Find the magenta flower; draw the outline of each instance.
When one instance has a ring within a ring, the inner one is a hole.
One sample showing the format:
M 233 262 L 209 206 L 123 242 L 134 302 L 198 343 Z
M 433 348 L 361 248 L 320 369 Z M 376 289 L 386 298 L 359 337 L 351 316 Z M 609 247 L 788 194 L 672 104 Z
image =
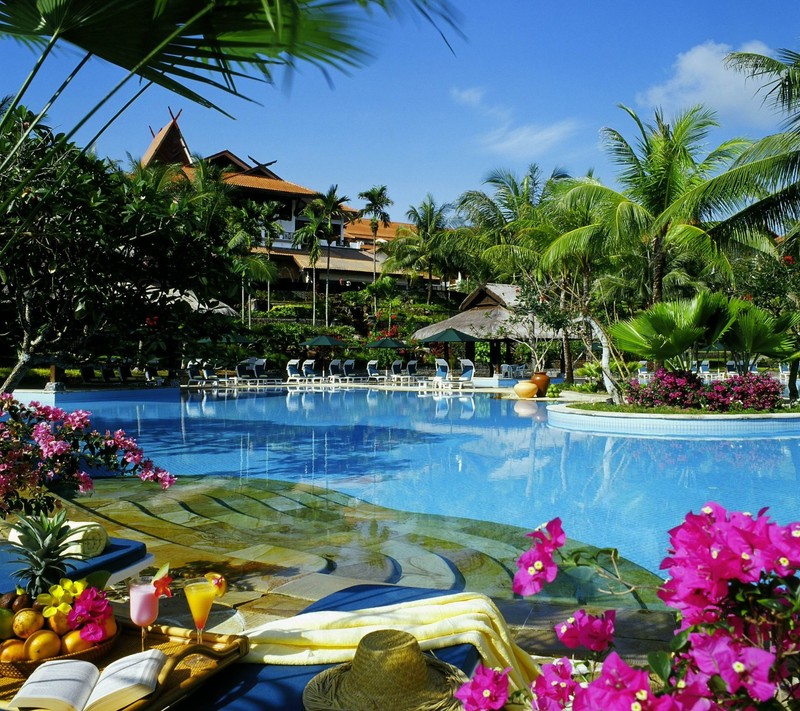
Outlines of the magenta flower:
M 578 685 L 577 681 L 572 678 L 572 666 L 569 659 L 565 657 L 550 664 L 543 664 L 541 668 L 541 674 L 536 678 L 531 686 L 533 711 L 559 711 L 565 708 L 570 703 Z
M 480 711 L 501 709 L 508 699 L 508 675 L 510 668 L 500 671 L 479 664 L 474 673 L 471 681 L 463 685 L 455 692 L 454 696 L 461 701 L 464 706 L 464 711 Z
M 565 622 L 555 626 L 555 630 L 559 640 L 569 648 L 574 649 L 581 646 L 596 652 L 605 651 L 613 642 L 615 616 L 615 610 L 608 610 L 599 616 L 589 614 L 581 609 Z
M 538 593 L 546 583 L 552 582 L 556 578 L 558 571 L 558 566 L 554 561 L 551 553 L 539 546 L 535 546 L 521 555 L 517 562 L 518 570 L 514 577 L 513 584 L 513 591 L 517 594 L 528 596 Z

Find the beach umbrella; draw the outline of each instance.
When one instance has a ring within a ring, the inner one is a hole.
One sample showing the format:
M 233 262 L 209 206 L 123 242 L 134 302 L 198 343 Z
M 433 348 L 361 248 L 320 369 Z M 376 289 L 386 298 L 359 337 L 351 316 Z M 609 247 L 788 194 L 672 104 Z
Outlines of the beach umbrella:
M 301 346 L 316 347 L 345 347 L 347 344 L 339 339 L 328 335 L 319 335 L 300 343 Z
M 440 342 L 444 343 L 459 342 L 477 342 L 481 339 L 453 328 L 449 328 L 429 336 L 419 339 L 419 343 L 436 343 Z
M 395 349 L 406 348 L 407 346 L 404 342 L 390 337 L 383 337 L 366 345 L 367 348 L 380 348 Z

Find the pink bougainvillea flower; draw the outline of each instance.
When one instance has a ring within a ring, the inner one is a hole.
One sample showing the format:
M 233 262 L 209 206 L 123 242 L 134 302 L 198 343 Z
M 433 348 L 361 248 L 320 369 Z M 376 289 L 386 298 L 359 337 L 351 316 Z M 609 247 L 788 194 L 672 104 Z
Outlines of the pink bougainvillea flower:
M 503 707 L 508 699 L 508 674 L 511 669 L 497 670 L 479 664 L 473 675 L 472 680 L 463 685 L 453 695 L 462 702 L 465 711 L 482 711 L 489 710 L 494 711 Z
M 535 546 L 520 556 L 517 562 L 518 570 L 514 577 L 513 584 L 513 591 L 517 594 L 528 596 L 538 593 L 546 583 L 552 582 L 556 578 L 558 571 L 558 567 L 549 551 L 539 546 Z
M 572 678 L 572 666 L 570 660 L 565 657 L 552 663 L 542 665 L 541 673 L 531 685 L 532 701 L 532 711 L 559 711 L 565 708 L 571 701 L 579 682 Z
M 555 626 L 555 630 L 559 640 L 569 648 L 574 649 L 582 646 L 592 651 L 599 652 L 608 648 L 613 643 L 615 615 L 615 610 L 608 610 L 599 616 L 592 615 L 581 609 L 566 621 Z
M 541 526 L 531 533 L 526 534 L 526 536 L 534 539 L 537 543 L 537 547 L 547 551 L 551 554 L 557 549 L 563 546 L 566 541 L 566 537 L 562 527 L 562 522 L 557 516 L 542 527 Z

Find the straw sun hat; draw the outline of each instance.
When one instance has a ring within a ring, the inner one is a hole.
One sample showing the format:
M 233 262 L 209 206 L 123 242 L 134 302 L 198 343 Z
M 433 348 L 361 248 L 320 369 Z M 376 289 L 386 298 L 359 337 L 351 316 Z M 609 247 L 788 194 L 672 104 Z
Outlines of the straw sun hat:
M 416 638 L 407 632 L 395 630 L 379 630 L 365 635 L 358 644 L 353 661 L 325 670 L 311 679 L 304 690 L 303 701 L 306 711 L 439 711 L 457 711 L 464 707 L 452 695 L 468 679 L 459 669 L 422 653 Z

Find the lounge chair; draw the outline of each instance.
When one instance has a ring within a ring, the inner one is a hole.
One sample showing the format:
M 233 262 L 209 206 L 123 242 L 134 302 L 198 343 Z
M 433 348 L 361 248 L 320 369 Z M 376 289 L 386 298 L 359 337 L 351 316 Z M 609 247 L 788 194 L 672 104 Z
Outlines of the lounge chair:
M 379 383 L 387 381 L 387 376 L 380 373 L 378 369 L 378 360 L 370 360 L 367 364 L 367 381 L 374 381 Z
M 448 380 L 450 373 L 449 363 L 445 360 L 440 358 L 435 358 L 435 365 L 436 368 L 435 373 L 430 382 L 433 387 L 443 387 L 445 382 Z
M 455 389 L 461 390 L 465 387 L 472 387 L 475 368 L 473 363 L 470 359 L 462 358 L 459 360 L 461 368 L 461 373 L 457 379 L 445 379 L 442 383 L 442 387 L 450 390 Z
M 335 665 L 331 664 L 302 665 L 254 664 L 232 664 L 224 671 L 224 682 L 206 684 L 201 693 L 190 696 L 173 707 L 175 711 L 288 711 L 304 711 L 302 693 L 309 681 L 320 672 Z M 363 609 L 432 598 L 450 594 L 452 590 L 439 590 L 391 585 L 360 584 L 333 593 L 306 607 L 302 612 L 332 611 L 351 612 Z M 481 660 L 477 650 L 472 644 L 459 644 L 434 650 L 436 658 L 458 667 L 469 677 Z
M 280 384 L 283 382 L 280 378 L 271 376 L 267 373 L 266 366 L 266 359 L 257 359 L 253 364 L 253 371 L 254 377 L 258 386 L 268 386 Z
M 212 379 L 207 377 L 203 369 L 199 363 L 189 363 L 187 370 L 188 375 L 187 386 L 205 387 L 210 386 L 215 386 L 218 384 L 218 380 L 215 375 Z
M 399 382 L 403 382 L 405 375 L 403 371 L 403 361 L 398 359 L 393 361 L 390 367 L 390 375 L 391 379 Z
M 300 359 L 291 359 L 286 363 L 287 382 L 291 383 L 301 382 L 303 375 L 300 369 Z
M 343 380 L 344 373 L 341 362 L 341 359 L 333 359 L 329 364 L 329 372 L 327 378 L 328 381 L 332 383 L 336 383 Z
M 146 364 L 144 369 L 146 386 L 161 386 L 165 383 L 165 378 L 158 376 L 158 371 L 156 366 L 152 364 Z
M 322 383 L 325 379 L 314 370 L 315 359 L 307 359 L 303 361 L 302 368 L 302 381 L 316 383 Z
M 417 370 L 418 360 L 409 360 L 406 366 L 405 374 L 409 382 L 414 382 L 417 378 Z
M 102 378 L 98 378 L 92 365 L 83 365 L 79 367 L 83 383 L 89 385 L 100 384 L 105 382 Z

